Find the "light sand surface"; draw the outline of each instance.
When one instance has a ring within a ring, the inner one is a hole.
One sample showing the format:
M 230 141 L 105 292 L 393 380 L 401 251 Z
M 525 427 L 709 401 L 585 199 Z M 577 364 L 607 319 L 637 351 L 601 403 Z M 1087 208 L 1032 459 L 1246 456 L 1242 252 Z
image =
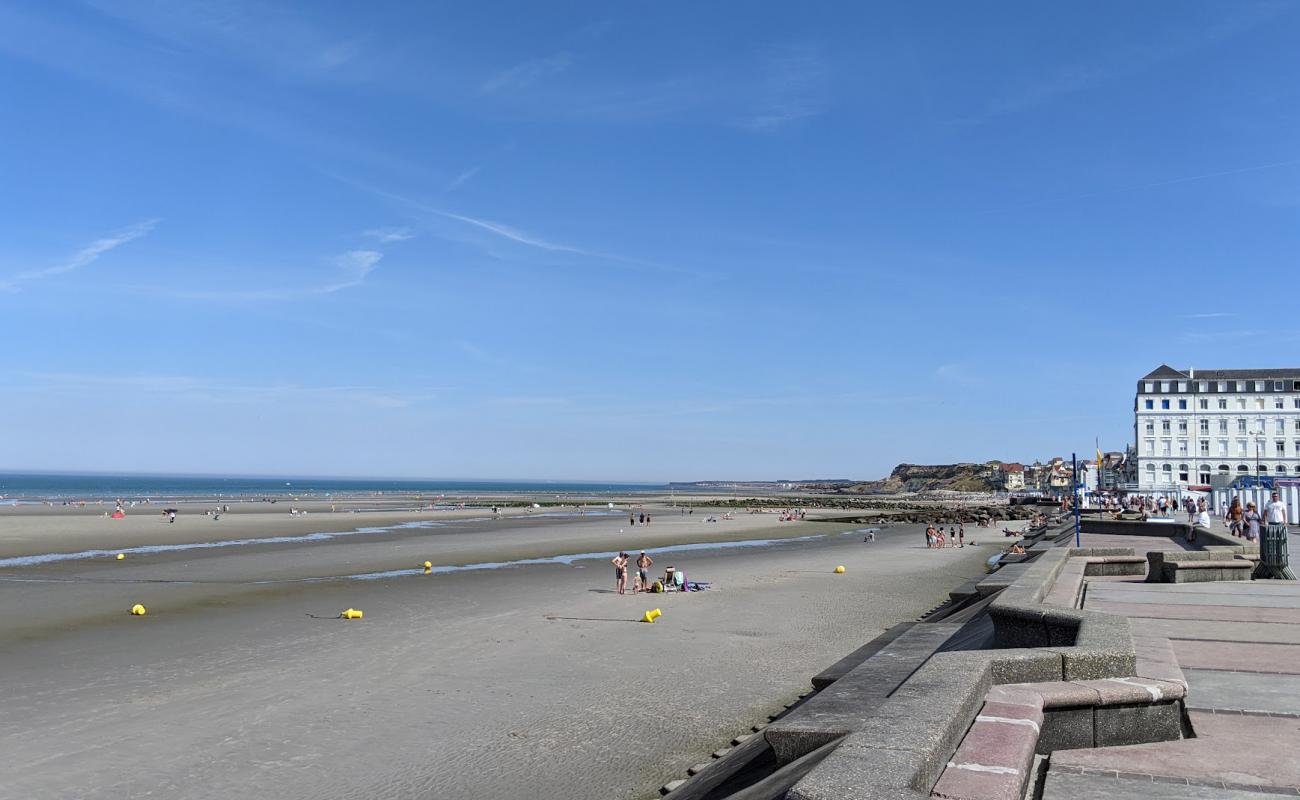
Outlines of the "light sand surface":
M 927 551 L 915 526 L 886 530 L 870 545 L 844 525 L 777 522 L 768 514 L 706 524 L 699 510 L 689 519 L 657 513 L 652 527 L 628 529 L 625 518 L 462 521 L 326 540 L 83 560 L 0 570 L 0 666 L 6 698 L 0 724 L 0 798 L 266 797 L 291 798 L 634 798 L 654 796 L 656 788 L 807 689 L 810 676 L 897 621 L 912 619 L 942 601 L 951 587 L 980 573 L 989 549 Z M 715 588 L 698 594 L 618 596 L 604 560 L 368 580 L 302 578 L 411 567 L 425 560 L 450 564 L 694 542 L 824 534 L 828 536 L 761 547 L 657 554 L 655 571 L 672 562 Z M 362 621 L 329 620 L 349 605 L 366 611 Z M 93 535 L 74 527 L 54 538 L 65 544 Z M 653 625 L 633 621 L 656 605 L 665 615 Z M 137 601 L 151 609 L 143 619 L 125 613 Z M 200 515 L 193 524 L 228 530 Z M 250 528 L 280 536 L 284 527 Z

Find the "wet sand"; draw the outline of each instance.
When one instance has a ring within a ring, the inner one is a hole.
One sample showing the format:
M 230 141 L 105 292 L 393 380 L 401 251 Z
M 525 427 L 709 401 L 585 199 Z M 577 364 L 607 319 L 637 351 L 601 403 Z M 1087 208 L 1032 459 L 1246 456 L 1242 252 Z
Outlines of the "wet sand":
M 0 798 L 113 797 L 637 798 L 653 796 L 657 787 L 807 689 L 809 676 L 895 622 L 914 618 L 943 600 L 949 588 L 980 573 L 989 549 L 927 551 L 915 526 L 886 530 L 870 545 L 844 525 L 811 522 L 778 524 L 772 515 L 740 515 L 736 520 L 705 524 L 699 510 L 687 519 L 658 512 L 653 526 L 628 528 L 626 517 L 465 520 L 398 513 L 311 515 L 304 519 L 205 518 L 105 529 L 114 521 L 69 515 L 58 531 L 0 516 L 0 553 L 7 557 L 132 543 L 200 541 L 218 528 L 227 539 L 326 531 L 322 517 L 347 516 L 343 529 L 436 520 L 440 527 L 400 528 L 333 539 L 89 559 L 1 569 L 0 669 L 6 677 L 6 711 L 0 721 Z M 672 562 L 715 588 L 696 594 L 617 596 L 607 560 L 430 574 L 417 572 L 423 560 L 448 565 L 702 542 L 819 536 L 760 547 L 658 554 L 655 571 Z M 414 573 L 373 580 L 309 579 L 414 567 Z M 361 622 L 330 619 L 349 605 L 366 611 Z M 656 605 L 665 615 L 653 626 L 633 621 Z M 134 601 L 149 606 L 148 617 L 126 615 Z

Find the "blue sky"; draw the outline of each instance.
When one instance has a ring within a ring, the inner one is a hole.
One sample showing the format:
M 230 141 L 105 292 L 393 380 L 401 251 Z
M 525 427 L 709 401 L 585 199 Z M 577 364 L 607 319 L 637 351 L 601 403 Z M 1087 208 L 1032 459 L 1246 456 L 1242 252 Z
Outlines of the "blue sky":
M 0 1 L 0 337 L 0 468 L 634 480 L 882 476 L 894 463 L 1050 457 L 1128 442 L 1135 380 L 1163 361 L 1181 367 L 1295 366 L 1299 335 L 1293 312 L 1266 313 L 1271 300 L 1295 294 L 1300 205 L 1300 2 L 914 3 L 283 3 L 92 0 L 80 3 Z

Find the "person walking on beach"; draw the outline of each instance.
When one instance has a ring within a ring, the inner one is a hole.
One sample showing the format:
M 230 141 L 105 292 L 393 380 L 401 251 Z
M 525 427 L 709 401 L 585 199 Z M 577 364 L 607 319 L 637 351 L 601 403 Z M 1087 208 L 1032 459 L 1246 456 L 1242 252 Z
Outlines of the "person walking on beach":
M 638 568 L 639 576 L 643 589 L 648 591 L 649 585 L 649 571 L 654 562 L 652 558 L 645 553 L 642 549 L 636 563 Z
M 616 588 L 618 594 L 625 595 L 626 591 L 628 556 L 625 552 L 621 552 L 615 557 L 611 561 L 615 568 Z

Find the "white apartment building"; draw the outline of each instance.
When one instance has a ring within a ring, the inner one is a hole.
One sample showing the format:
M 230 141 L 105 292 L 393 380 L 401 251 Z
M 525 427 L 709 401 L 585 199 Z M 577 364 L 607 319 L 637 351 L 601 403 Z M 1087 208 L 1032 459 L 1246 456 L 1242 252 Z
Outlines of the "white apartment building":
M 1213 476 L 1231 479 L 1248 474 L 1291 478 L 1300 477 L 1300 369 L 1222 370 L 1176 370 L 1164 364 L 1138 381 L 1135 403 L 1135 436 L 1139 490 L 1171 490 L 1180 486 L 1209 484 Z

